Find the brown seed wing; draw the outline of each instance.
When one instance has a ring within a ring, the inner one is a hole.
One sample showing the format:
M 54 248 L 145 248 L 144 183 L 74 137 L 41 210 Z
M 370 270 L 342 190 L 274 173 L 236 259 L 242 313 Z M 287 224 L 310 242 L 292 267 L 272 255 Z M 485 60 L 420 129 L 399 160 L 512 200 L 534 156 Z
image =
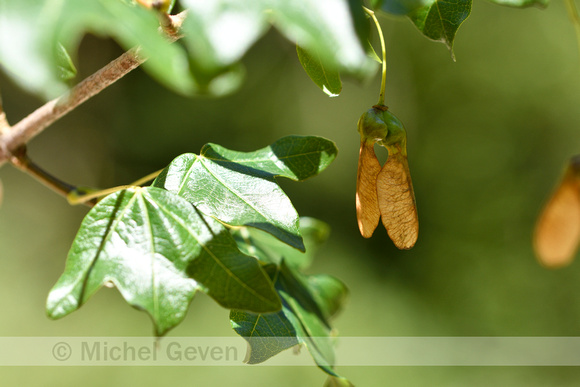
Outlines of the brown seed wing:
M 357 218 L 359 229 L 363 237 L 370 238 L 378 225 L 380 217 L 376 186 L 377 176 L 382 168 L 374 152 L 373 142 L 361 141 L 359 156 L 357 179 L 356 198 L 356 206 Z
M 562 182 L 545 207 L 537 222 L 534 237 L 534 248 L 540 263 L 547 267 L 553 268 L 565 266 L 573 260 L 580 241 L 580 189 L 577 178 L 570 169 Z
M 377 183 L 378 201 L 383 225 L 387 230 L 389 236 L 398 249 L 409 249 L 414 246 L 418 237 L 418 218 L 414 193 L 407 158 L 399 152 L 393 152 L 389 151 L 389 156 L 385 164 L 377 177 Z

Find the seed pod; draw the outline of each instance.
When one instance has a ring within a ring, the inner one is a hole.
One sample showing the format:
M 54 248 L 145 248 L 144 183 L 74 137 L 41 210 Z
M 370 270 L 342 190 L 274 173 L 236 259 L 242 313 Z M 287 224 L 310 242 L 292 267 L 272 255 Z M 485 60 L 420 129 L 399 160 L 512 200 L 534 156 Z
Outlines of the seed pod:
M 408 164 L 407 157 L 402 154 L 402 150 L 397 146 L 388 146 L 389 154 L 387 161 L 381 170 L 377 177 L 377 183 L 378 201 L 382 222 L 395 246 L 400 249 L 411 249 L 415 244 L 418 237 L 418 216 L 416 208 L 415 198 Z
M 377 195 L 377 176 L 381 170 L 381 166 L 375 154 L 373 143 L 368 141 L 361 141 L 360 147 L 357 178 L 356 199 L 356 205 L 357 219 L 360 232 L 364 238 L 370 238 L 378 225 L 380 217 L 379 207 Z
M 381 166 L 374 152 L 374 143 L 386 137 L 388 132 L 387 126 L 382 119 L 382 111 L 373 107 L 363 114 L 360 118 L 358 124 L 358 128 L 361 138 L 357 176 L 356 203 L 357 219 L 360 232 L 363 237 L 370 238 L 378 225 L 380 218 L 376 184 L 377 176 L 381 170 Z
M 580 240 L 580 155 L 571 159 L 564 176 L 562 180 L 543 210 L 536 224 L 533 243 L 535 252 L 540 263 L 549 268 L 556 268 L 566 266 L 572 262 L 577 251 Z
M 364 113 L 363 113 L 358 122 L 357 127 L 361 137 L 361 141 L 368 141 L 377 142 L 386 138 L 388 134 L 388 129 L 387 124 L 383 119 L 383 110 L 376 106 L 375 106 Z
M 418 235 L 418 219 L 413 188 L 406 153 L 406 133 L 402 123 L 383 106 L 375 106 L 359 118 L 358 128 L 361 138 L 361 146 L 359 156 L 356 201 L 357 218 L 360 231 L 363 237 L 368 238 L 372 235 L 377 226 L 380 218 L 387 231 L 389 236 L 399 249 L 410 249 L 416 242 Z M 382 169 L 374 152 L 374 143 L 386 147 L 389 153 L 387 161 Z

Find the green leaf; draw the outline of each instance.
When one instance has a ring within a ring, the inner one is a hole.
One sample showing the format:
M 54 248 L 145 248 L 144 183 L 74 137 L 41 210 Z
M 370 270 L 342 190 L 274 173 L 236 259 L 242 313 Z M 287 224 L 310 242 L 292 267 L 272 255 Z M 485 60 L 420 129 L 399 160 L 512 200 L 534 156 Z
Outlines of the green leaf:
M 288 266 L 302 270 L 310 266 L 313 257 L 320 246 L 325 242 L 329 235 L 330 231 L 330 227 L 325 223 L 317 219 L 306 217 L 300 217 L 300 232 L 303 238 L 305 249 L 304 253 L 283 243 L 269 234 L 253 229 L 244 227 L 234 231 L 234 236 L 242 252 L 256 257 L 264 262 L 280 264 L 283 258 Z
M 419 9 L 430 5 L 434 0 L 373 0 L 372 3 L 372 7 L 375 9 L 381 8 L 380 9 L 391 14 L 398 15 L 408 15 Z
M 73 63 L 71 58 L 65 48 L 59 43 L 57 46 L 57 51 L 58 69 L 61 79 L 66 80 L 71 79 L 75 77 L 77 73 L 77 70 Z
M 318 53 L 310 54 L 299 46 L 296 46 L 299 60 L 302 66 L 308 75 L 316 85 L 322 89 L 325 93 L 331 97 L 335 97 L 339 95 L 342 89 L 342 85 L 339 73 L 337 69 L 325 64 L 323 59 Z
M 309 282 L 282 261 L 279 267 L 268 265 L 267 270 L 283 302 L 282 310 L 278 313 L 258 314 L 235 311 L 231 312 L 230 317 L 234 330 L 248 341 L 250 348 L 247 358 L 249 362 L 262 362 L 296 343 L 289 338 L 295 333 L 298 342 L 305 345 L 318 366 L 327 373 L 335 377 L 340 378 L 333 370 L 334 359 L 333 340 L 330 334 L 331 330 L 330 326 L 310 287 Z
M 541 8 L 546 8 L 550 0 L 489 0 L 492 2 L 500 5 L 514 7 L 518 8 L 522 8 L 534 6 Z
M 289 199 L 275 181 L 275 177 L 285 177 L 294 180 L 304 180 L 317 174 L 326 168 L 336 157 L 337 149 L 331 141 L 318 137 L 288 136 L 277 141 L 272 145 L 254 152 L 239 152 L 230 150 L 214 144 L 207 144 L 202 148 L 201 155 L 189 154 L 182 155 L 172 161 L 153 183 L 154 186 L 164 188 L 181 196 L 193 204 L 202 212 L 232 226 L 251 226 L 270 233 L 282 241 L 304 252 L 304 246 L 299 230 L 298 215 Z
M 245 362 L 249 364 L 257 364 L 263 362 L 281 352 L 287 349 L 299 344 L 296 331 L 290 322 L 285 316 L 284 310 L 286 306 L 283 306 L 283 310 L 277 313 L 257 314 L 244 311 L 234 310 L 230 311 L 230 319 L 233 329 L 247 341 L 249 345 L 246 357 Z M 274 282 L 278 274 L 278 270 L 276 265 L 268 265 L 264 268 L 268 273 Z
M 148 313 L 153 320 L 157 334 L 162 335 L 181 322 L 196 291 L 203 290 L 225 307 L 265 312 L 279 310 L 281 305 L 269 279 L 256 260 L 239 252 L 232 237 L 221 224 L 210 218 L 205 218 L 183 199 L 162 189 L 150 187 L 126 189 L 108 196 L 99 202 L 86 216 L 70 250 L 64 273 L 50 292 L 47 303 L 47 314 L 53 318 L 60 318 L 76 310 L 106 283 L 111 282 L 116 286 L 129 304 Z
M 311 275 L 306 278 L 308 285 L 313 297 L 319 306 L 326 320 L 329 321 L 342 309 L 348 297 L 348 289 L 344 283 L 338 279 L 332 276 L 324 274 L 319 274 L 317 275 Z
M 143 66 L 149 73 L 162 83 L 176 91 L 189 94 L 195 88 L 189 73 L 186 53 L 180 46 L 171 44 L 158 32 L 159 22 L 154 13 L 140 6 L 132 6 L 126 2 L 115 0 L 96 0 L 86 1 L 68 0 L 52 1 L 22 0 L 14 1 L 0 0 L 0 62 L 6 70 L 21 86 L 46 98 L 53 98 L 67 90 L 67 84 L 60 78 L 59 59 L 62 53 L 59 48 L 60 43 L 74 59 L 81 38 L 88 32 L 102 36 L 111 36 L 126 50 L 138 45 L 142 48 L 140 54 L 150 58 Z
M 453 56 L 453 44 L 456 33 L 460 26 L 467 18 L 471 11 L 472 0 L 431 0 L 429 4 L 413 10 L 408 16 L 422 33 L 428 38 L 446 44 Z
M 330 66 L 336 65 L 339 69 L 362 77 L 367 77 L 376 71 L 377 66 L 366 55 L 360 36 L 360 13 L 354 13 L 353 1 L 343 0 L 326 0 L 322 2 L 318 0 L 289 1 L 285 0 L 271 0 L 272 10 L 271 14 L 272 22 L 283 35 L 310 53 L 316 52 Z M 362 7 L 362 2 L 357 0 L 358 5 Z M 367 23 L 363 17 L 362 22 Z
M 355 30 L 358 37 L 360 43 L 364 46 L 365 42 L 368 42 L 370 37 L 371 25 L 370 18 L 364 9 L 365 4 L 360 0 L 348 0 L 348 4 Z
M 367 41 L 366 52 L 367 50 L 367 56 L 373 60 L 377 62 L 382 64 L 382 60 L 378 55 L 375 50 L 370 41 Z
M 283 301 L 284 305 L 288 305 L 288 313 L 284 313 L 296 330 L 299 340 L 306 346 L 317 365 L 329 375 L 338 376 L 333 370 L 333 365 L 335 361 L 333 345 L 333 340 L 330 334 L 331 328 L 320 307 L 316 302 L 306 284 L 283 262 L 280 266 L 280 273 L 278 281 L 275 285 L 278 292 Z
M 283 351 L 299 344 L 295 331 L 288 319 L 285 318 L 283 313 L 256 314 L 237 310 L 233 310 L 229 313 L 233 329 L 241 335 L 247 340 L 249 345 L 248 352 L 244 361 L 249 364 L 257 364 L 265 361 Z
M 188 16 L 184 23 L 183 28 L 186 36 L 184 41 L 190 53 L 192 68 L 195 77 L 206 91 L 210 92 L 216 77 L 229 73 L 232 66 L 240 60 L 247 51 L 268 29 L 272 23 L 290 40 L 302 46 L 319 64 L 305 68 L 310 76 L 314 66 L 329 69 L 335 74 L 329 76 L 327 88 L 329 94 L 338 94 L 341 88 L 337 70 L 344 70 L 357 75 L 368 76 L 375 71 L 376 66 L 367 58 L 360 42 L 366 39 L 359 38 L 363 29 L 361 25 L 367 23 L 363 16 L 361 23 L 362 3 L 358 0 L 328 0 L 322 5 L 318 1 L 256 0 L 247 3 L 234 0 L 201 1 L 197 0 L 182 0 L 183 6 L 188 9 Z M 316 75 L 313 79 L 321 88 L 320 76 Z M 224 85 L 224 90 L 231 91 L 235 85 Z
M 142 67 L 163 84 L 182 94 L 205 93 L 219 96 L 232 92 L 242 83 L 245 73 L 240 61 L 248 50 L 273 24 L 292 42 L 301 44 L 308 52 L 317 53 L 326 66 L 367 78 L 378 68 L 366 55 L 361 43 L 366 41 L 368 22 L 360 17 L 362 1 L 358 0 L 327 0 L 323 3 L 315 0 L 297 1 L 275 0 L 258 0 L 247 2 L 232 0 L 203 1 L 199 0 L 184 0 L 180 3 L 188 12 L 182 27 L 184 44 L 171 44 L 159 31 L 159 23 L 154 11 L 138 5 L 134 1 L 102 0 L 81 1 L 73 0 L 20 0 L 16 1 L 0 0 L 0 63 L 10 76 L 25 89 L 50 99 L 65 92 L 69 86 L 60 77 L 58 44 L 62 44 L 74 60 L 80 40 L 87 33 L 114 38 L 125 50 L 139 45 L 141 55 L 149 58 Z
M 208 144 L 203 147 L 201 153 L 205 157 L 224 164 L 231 168 L 236 168 L 234 164 L 242 166 L 244 170 L 251 169 L 261 171 L 276 177 L 284 177 L 296 181 L 302 181 L 319 174 L 333 162 L 338 152 L 335 143 L 325 138 L 313 136 L 299 136 L 293 135 L 281 138 L 271 145 L 253 152 L 241 152 L 229 150 L 216 144 Z
M 243 72 L 239 65 L 234 66 L 254 43 L 268 30 L 269 25 L 265 12 L 267 7 L 264 1 L 252 1 L 246 2 L 234 0 L 201 1 L 197 0 L 182 0 L 181 4 L 187 9 L 187 15 L 182 28 L 185 35 L 184 42 L 189 51 L 193 73 L 203 91 L 213 95 L 223 95 L 231 92 L 237 88 L 241 82 L 240 76 Z

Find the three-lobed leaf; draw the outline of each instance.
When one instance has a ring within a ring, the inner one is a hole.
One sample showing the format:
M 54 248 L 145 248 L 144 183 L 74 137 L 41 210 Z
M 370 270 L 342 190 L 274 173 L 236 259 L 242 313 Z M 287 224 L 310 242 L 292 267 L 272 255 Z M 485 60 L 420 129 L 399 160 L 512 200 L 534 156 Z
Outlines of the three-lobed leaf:
M 214 144 L 208 144 L 203 147 L 200 155 L 190 154 L 181 155 L 170 163 L 154 182 L 154 186 L 166 189 L 184 198 L 193 204 L 202 212 L 232 226 L 250 226 L 266 231 L 282 241 L 304 252 L 304 245 L 300 234 L 298 215 L 291 202 L 276 182 L 274 177 L 284 177 L 299 181 L 312 177 L 326 168 L 336 158 L 337 150 L 333 142 L 319 137 L 290 136 L 281 139 L 269 146 L 254 152 L 243 152 L 233 151 Z
M 47 312 L 51 318 L 60 318 L 79 308 L 93 294 L 107 282 L 114 283 L 129 304 L 148 313 L 153 320 L 157 334 L 162 335 L 181 322 L 196 291 L 203 290 L 223 306 L 264 312 L 279 310 L 281 305 L 269 279 L 257 261 L 239 251 L 231 235 L 219 222 L 203 216 L 190 204 L 176 195 L 155 187 L 126 189 L 110 195 L 98 203 L 86 216 L 71 248 L 64 273 L 50 292 L 47 303 Z

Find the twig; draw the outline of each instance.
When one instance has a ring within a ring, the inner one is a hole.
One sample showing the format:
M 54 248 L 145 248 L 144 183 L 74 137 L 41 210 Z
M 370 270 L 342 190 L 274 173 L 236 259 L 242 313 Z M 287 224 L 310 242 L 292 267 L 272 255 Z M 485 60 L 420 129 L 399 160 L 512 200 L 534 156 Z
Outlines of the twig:
M 143 63 L 147 59 L 139 54 L 139 48 L 134 48 L 123 54 L 89 77 L 77 84 L 69 93 L 51 101 L 42 106 L 13 126 L 9 126 L 4 118 L 5 125 L 2 124 L 3 113 L 0 112 L 0 166 L 7 161 L 11 160 L 13 151 L 24 145 L 50 125 L 87 100 L 103 90 Z M 169 28 L 165 22 L 162 30 L 167 31 L 171 41 L 175 41 L 180 37 L 177 32 L 186 14 L 182 13 L 169 18 L 173 21 Z
M 70 193 L 76 190 L 77 188 L 51 175 L 36 164 L 27 156 L 26 146 L 21 146 L 12 152 L 12 155 L 10 161 L 14 166 L 32 176 L 46 186 L 64 197 L 68 197 Z M 90 202 L 86 205 L 91 206 L 95 204 Z
M 143 63 L 146 59 L 138 56 L 138 49 L 132 49 L 111 62 L 101 69 L 78 84 L 67 94 L 51 101 L 42 106 L 16 124 L 0 134 L 0 164 L 10 159 L 11 153 L 19 147 L 27 143 L 47 127 L 90 98 L 94 96 Z

